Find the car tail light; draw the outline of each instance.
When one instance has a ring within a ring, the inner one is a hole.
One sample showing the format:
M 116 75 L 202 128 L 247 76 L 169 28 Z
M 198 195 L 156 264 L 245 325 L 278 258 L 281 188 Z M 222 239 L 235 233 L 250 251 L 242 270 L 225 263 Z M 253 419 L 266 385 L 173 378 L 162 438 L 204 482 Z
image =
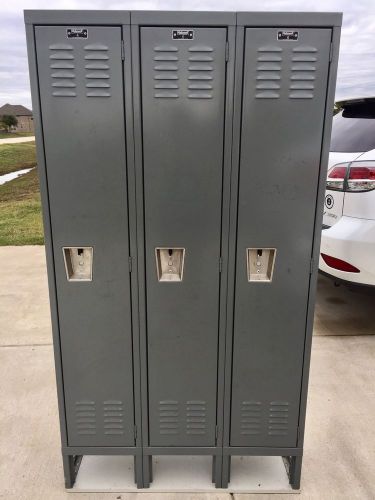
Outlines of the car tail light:
M 347 262 L 337 258 L 321 253 L 321 255 L 324 261 L 329 267 L 342 271 L 355 273 L 359 273 L 360 271 L 359 269 Z
M 375 189 L 375 162 L 355 162 L 350 165 L 349 175 L 347 181 L 347 186 L 346 191 L 351 192 L 358 192 L 369 191 Z
M 361 192 L 373 190 L 375 189 L 375 161 L 357 161 L 355 162 L 339 164 L 332 167 L 328 172 L 326 188 L 332 190 L 348 192 Z
M 327 183 L 326 185 L 327 189 L 343 191 L 344 189 L 344 183 L 347 173 L 348 163 L 343 164 L 339 164 L 332 167 L 328 172 Z

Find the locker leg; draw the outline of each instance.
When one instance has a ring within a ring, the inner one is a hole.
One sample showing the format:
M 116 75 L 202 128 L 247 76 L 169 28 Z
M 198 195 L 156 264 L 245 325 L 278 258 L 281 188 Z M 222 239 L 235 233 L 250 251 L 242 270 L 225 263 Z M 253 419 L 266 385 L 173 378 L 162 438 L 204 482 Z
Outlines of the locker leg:
M 300 456 L 294 456 L 290 457 L 289 464 L 289 481 L 293 489 L 300 489 L 301 472 L 302 468 L 302 455 Z
M 81 455 L 63 455 L 63 465 L 65 482 L 65 486 L 68 490 L 73 487 L 78 473 L 79 467 L 81 463 L 82 457 Z
M 137 486 L 137 488 L 143 488 L 143 484 L 142 463 L 142 455 L 135 455 L 134 458 L 134 480 Z
M 231 456 L 229 455 L 223 455 L 222 460 L 222 488 L 228 488 L 228 485 L 230 481 L 231 458 Z
M 150 455 L 146 455 L 144 456 L 143 457 L 143 487 L 145 488 L 149 488 L 150 484 L 151 483 L 153 479 L 152 464 L 152 456 Z
M 216 455 L 212 457 L 212 481 L 215 485 L 216 488 L 221 488 L 222 480 L 222 456 L 220 455 Z

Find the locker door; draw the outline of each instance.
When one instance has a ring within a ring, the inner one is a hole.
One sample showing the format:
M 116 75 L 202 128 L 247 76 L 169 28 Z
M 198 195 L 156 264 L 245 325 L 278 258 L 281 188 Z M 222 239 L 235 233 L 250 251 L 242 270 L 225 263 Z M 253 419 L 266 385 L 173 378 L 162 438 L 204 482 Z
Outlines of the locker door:
M 69 445 L 98 446 L 121 446 L 134 444 L 134 421 L 132 371 L 132 345 L 128 259 L 129 254 L 123 88 L 120 27 L 88 27 L 87 38 L 79 36 L 68 38 L 68 31 L 75 28 L 70 26 L 35 27 L 42 113 L 55 265 L 67 423 Z M 67 255 L 67 270 L 64 260 L 63 247 L 84 247 L 92 248 L 92 281 L 85 281 L 73 273 L 70 264 L 79 264 L 80 259 L 89 257 L 83 264 L 82 268 L 90 267 L 90 256 L 73 248 L 74 257 Z M 67 271 L 73 281 L 67 280 Z
M 298 29 L 298 40 L 278 40 L 278 32 L 286 28 L 246 29 L 244 65 L 243 104 L 240 163 L 238 213 L 232 394 L 231 446 L 296 446 L 311 255 L 328 70 L 331 33 L 330 29 Z M 274 267 L 264 268 L 265 274 L 262 281 L 257 280 L 257 261 L 263 266 L 267 248 L 276 249 Z M 250 262 L 256 269 L 248 281 L 247 249 L 255 249 L 255 261 Z
M 191 39 L 173 39 L 175 27 L 141 28 L 141 45 L 144 193 L 146 258 L 149 413 L 150 445 L 159 446 L 215 445 L 219 286 L 219 273 L 225 85 L 225 57 L 226 29 L 206 28 L 189 29 Z

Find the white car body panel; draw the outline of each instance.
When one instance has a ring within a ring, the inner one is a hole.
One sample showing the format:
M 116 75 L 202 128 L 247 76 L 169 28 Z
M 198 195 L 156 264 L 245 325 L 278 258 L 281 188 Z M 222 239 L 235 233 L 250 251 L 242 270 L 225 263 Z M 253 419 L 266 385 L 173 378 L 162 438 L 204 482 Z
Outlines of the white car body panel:
M 359 269 L 359 273 L 341 271 L 328 266 L 320 255 L 319 269 L 335 278 L 358 284 L 375 286 L 375 190 L 364 192 L 344 192 L 326 189 L 323 221 L 323 227 L 330 226 L 322 231 L 321 252 L 349 263 Z M 375 149 L 367 152 L 358 152 L 348 153 L 330 152 L 328 169 L 337 164 L 354 161 L 375 160 Z M 327 204 L 327 197 L 331 198 Z
M 355 283 L 375 285 L 375 220 L 360 219 L 356 218 L 343 216 L 336 224 L 329 229 L 323 231 L 321 243 L 321 253 L 329 255 L 345 261 L 360 269 L 360 273 L 352 273 L 340 271 L 327 266 L 320 256 L 319 268 L 323 271 L 335 277 Z

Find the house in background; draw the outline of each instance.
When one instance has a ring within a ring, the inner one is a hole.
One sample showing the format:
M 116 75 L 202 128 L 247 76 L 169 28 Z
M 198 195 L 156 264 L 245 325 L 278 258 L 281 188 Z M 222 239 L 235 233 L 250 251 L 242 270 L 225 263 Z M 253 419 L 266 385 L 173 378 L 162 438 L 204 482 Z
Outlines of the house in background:
M 11 130 L 19 132 L 34 132 L 34 127 L 33 116 L 32 111 L 22 105 L 12 105 L 8 103 L 0 107 L 0 117 L 6 115 L 12 115 L 16 117 L 19 124 Z

